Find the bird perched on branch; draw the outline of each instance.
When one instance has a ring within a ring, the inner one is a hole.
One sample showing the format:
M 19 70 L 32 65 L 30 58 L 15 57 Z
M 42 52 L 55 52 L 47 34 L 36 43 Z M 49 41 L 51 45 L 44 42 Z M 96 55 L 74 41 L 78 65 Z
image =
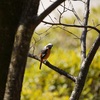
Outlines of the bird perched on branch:
M 41 52 L 40 57 L 40 65 L 39 69 L 41 69 L 42 63 L 44 61 L 49 57 L 51 49 L 53 46 L 53 45 L 54 44 L 50 43 L 46 45 Z

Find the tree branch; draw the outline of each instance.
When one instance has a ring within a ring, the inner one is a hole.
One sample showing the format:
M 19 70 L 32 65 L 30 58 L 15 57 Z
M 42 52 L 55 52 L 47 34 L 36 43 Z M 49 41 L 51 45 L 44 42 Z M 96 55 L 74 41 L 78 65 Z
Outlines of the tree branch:
M 51 64 L 47 61 L 42 63 L 44 63 L 44 64 L 53 70 L 57 72 L 62 75 L 63 75 L 68 78 L 74 82 L 76 82 L 76 77 L 73 76 L 61 69 L 60 69 L 57 67 Z M 28 56 L 29 57 L 37 60 L 40 61 L 40 60 L 36 55 L 32 54 L 29 53 Z
M 42 22 L 43 19 L 48 15 L 58 6 L 63 2 L 66 0 L 58 0 L 56 1 L 45 10 L 44 11 L 44 12 L 39 15 L 36 20 L 37 24 L 41 22 Z
M 57 23 L 53 23 L 45 21 L 42 21 L 43 23 L 51 25 L 62 25 L 68 27 L 83 28 L 88 28 L 92 29 L 96 31 L 100 34 L 100 30 L 97 28 L 93 26 L 87 25 L 86 26 L 82 25 L 77 25 L 69 24 Z
M 77 78 L 77 82 L 75 87 L 71 95 L 70 100 L 79 100 L 79 98 L 84 86 L 87 74 L 88 74 L 89 68 L 90 65 L 98 49 L 100 45 L 100 34 L 98 37 L 92 46 L 92 47 L 89 53 L 82 63 L 81 65 L 81 69 L 79 74 Z
M 86 41 L 87 31 L 87 27 L 84 27 L 84 29 L 81 36 L 81 49 L 82 61 L 86 58 Z M 89 7 L 90 3 L 90 0 L 87 0 L 86 4 L 85 2 L 85 9 L 86 11 L 85 12 L 83 25 L 86 26 L 88 23 L 89 13 L 89 9 L 90 5 Z

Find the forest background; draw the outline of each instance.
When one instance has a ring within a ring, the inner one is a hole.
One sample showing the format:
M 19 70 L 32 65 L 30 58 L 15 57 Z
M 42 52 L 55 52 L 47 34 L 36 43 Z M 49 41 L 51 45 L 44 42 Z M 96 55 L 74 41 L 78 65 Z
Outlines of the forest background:
M 80 47 L 80 40 L 73 35 L 71 33 L 74 33 L 76 36 L 80 37 L 81 33 L 82 33 L 82 29 L 80 29 L 70 28 L 70 30 L 69 29 L 67 26 L 67 28 L 63 27 L 59 27 L 53 26 L 51 28 L 49 24 L 48 26 L 43 23 L 42 26 L 44 27 L 38 27 L 40 28 L 36 29 L 34 36 L 32 39 L 31 43 L 30 52 L 35 54 L 38 55 L 39 55 L 40 51 L 44 46 L 50 42 L 54 45 L 51 51 L 51 54 L 48 60 L 52 64 L 57 66 L 65 71 L 66 71 L 73 75 L 77 76 L 78 72 L 79 74 L 81 58 L 80 56 L 81 52 Z M 28 58 L 26 71 L 25 72 L 23 86 L 21 98 L 21 100 L 33 100 L 33 96 L 34 98 L 34 100 L 69 100 L 70 95 L 74 86 L 74 83 L 70 80 L 63 76 L 48 68 L 47 66 L 43 65 L 41 70 L 39 70 L 39 62 L 31 58 Z M 88 76 L 86 81 L 84 89 L 80 98 L 80 100 L 100 100 L 100 54 L 100 49 L 99 49 L 93 61 L 89 70 Z M 100 21 L 99 15 L 100 5 L 97 6 L 93 7 L 92 7 L 90 12 L 89 19 L 89 24 L 97 25 Z M 94 31 L 90 29 L 87 35 L 87 50 L 89 50 L 94 40 L 97 36 L 98 34 Z M 67 17 L 63 17 L 62 20 L 65 23 L 73 23 L 75 19 L 74 18 L 73 16 L 69 16 Z M 83 13 L 80 11 L 77 13 L 80 14 L 81 17 Z M 55 13 L 55 15 L 57 18 L 58 14 L 59 13 Z M 71 32 L 70 34 L 66 29 L 69 30 Z M 92 34 L 90 36 L 91 30 L 92 32 Z M 54 19 L 57 20 L 56 18 Z

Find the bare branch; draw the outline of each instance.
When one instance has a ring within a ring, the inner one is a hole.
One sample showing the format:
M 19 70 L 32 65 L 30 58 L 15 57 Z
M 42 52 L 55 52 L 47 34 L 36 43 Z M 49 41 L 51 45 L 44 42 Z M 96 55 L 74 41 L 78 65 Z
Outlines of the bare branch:
M 63 2 L 66 0 L 58 0 L 56 1 L 50 6 L 42 13 L 37 17 L 36 22 L 38 25 L 48 14 L 52 13 L 50 12 L 52 11 Z
M 68 24 L 58 23 L 54 23 L 43 21 L 45 23 L 51 25 L 61 25 L 69 27 L 82 28 L 88 28 L 92 29 L 96 31 L 100 34 L 100 30 L 97 28 L 93 26 L 87 25 L 86 26 L 82 25 L 78 25 Z
M 40 32 L 34 32 L 35 35 L 38 35 L 36 36 L 33 35 L 32 40 L 32 44 L 30 48 L 29 47 L 29 52 L 32 48 L 35 52 L 35 47 L 38 42 L 39 42 L 48 35 L 50 34 L 49 30 L 53 27 L 51 26 L 47 27 L 49 28 L 45 27 L 48 29 L 45 29 L 45 31 L 38 33 Z M 33 53 L 34 53 L 34 52 L 33 51 Z
M 82 24 L 81 19 L 80 19 L 73 6 L 70 0 L 67 1 L 70 3 L 72 10 L 72 11 L 77 19 L 82 26 Z
M 41 4 L 45 12 L 45 8 L 41 0 Z M 54 22 L 51 16 L 48 14 L 48 15 L 52 22 Z
M 59 26 L 57 27 L 67 32 L 72 35 L 77 39 L 81 39 L 79 37 L 70 31 L 63 28 Z
M 78 77 L 77 78 L 77 83 L 71 95 L 70 100 L 78 100 L 83 89 L 85 82 L 87 74 L 89 70 L 89 67 L 98 49 L 100 45 L 100 36 L 99 34 L 98 38 L 97 38 L 92 46 L 92 47 L 89 53 L 85 59 L 82 63 L 81 65 L 81 69 Z
M 63 15 L 66 11 L 65 8 L 66 10 L 65 3 L 64 1 L 63 5 L 59 5 L 62 7 L 63 7 L 63 11 L 60 11 L 58 8 L 57 11 L 58 11 L 60 15 L 59 16 L 59 23 L 61 23 L 61 18 L 62 20 Z
M 61 69 L 60 69 L 57 67 L 51 64 L 47 61 L 42 63 L 44 63 L 44 64 L 53 70 L 57 72 L 62 75 L 63 75 L 68 78 L 74 82 L 76 82 L 76 77 L 75 77 Z M 29 57 L 37 60 L 39 61 L 41 60 L 37 57 L 39 56 L 34 55 L 29 53 L 28 56 Z
M 82 61 L 86 58 L 86 41 L 87 31 L 87 27 L 85 27 L 82 33 L 81 38 L 81 49 Z M 86 4 L 85 2 L 85 12 L 83 25 L 86 26 L 88 23 L 89 14 L 90 0 L 87 0 Z

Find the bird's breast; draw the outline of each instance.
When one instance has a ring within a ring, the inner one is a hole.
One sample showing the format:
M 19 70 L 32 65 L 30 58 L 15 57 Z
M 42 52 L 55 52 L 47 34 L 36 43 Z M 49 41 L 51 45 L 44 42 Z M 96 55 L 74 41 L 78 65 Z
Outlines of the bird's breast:
M 50 53 L 50 49 L 48 49 L 46 54 L 43 59 L 47 59 L 49 57 Z

